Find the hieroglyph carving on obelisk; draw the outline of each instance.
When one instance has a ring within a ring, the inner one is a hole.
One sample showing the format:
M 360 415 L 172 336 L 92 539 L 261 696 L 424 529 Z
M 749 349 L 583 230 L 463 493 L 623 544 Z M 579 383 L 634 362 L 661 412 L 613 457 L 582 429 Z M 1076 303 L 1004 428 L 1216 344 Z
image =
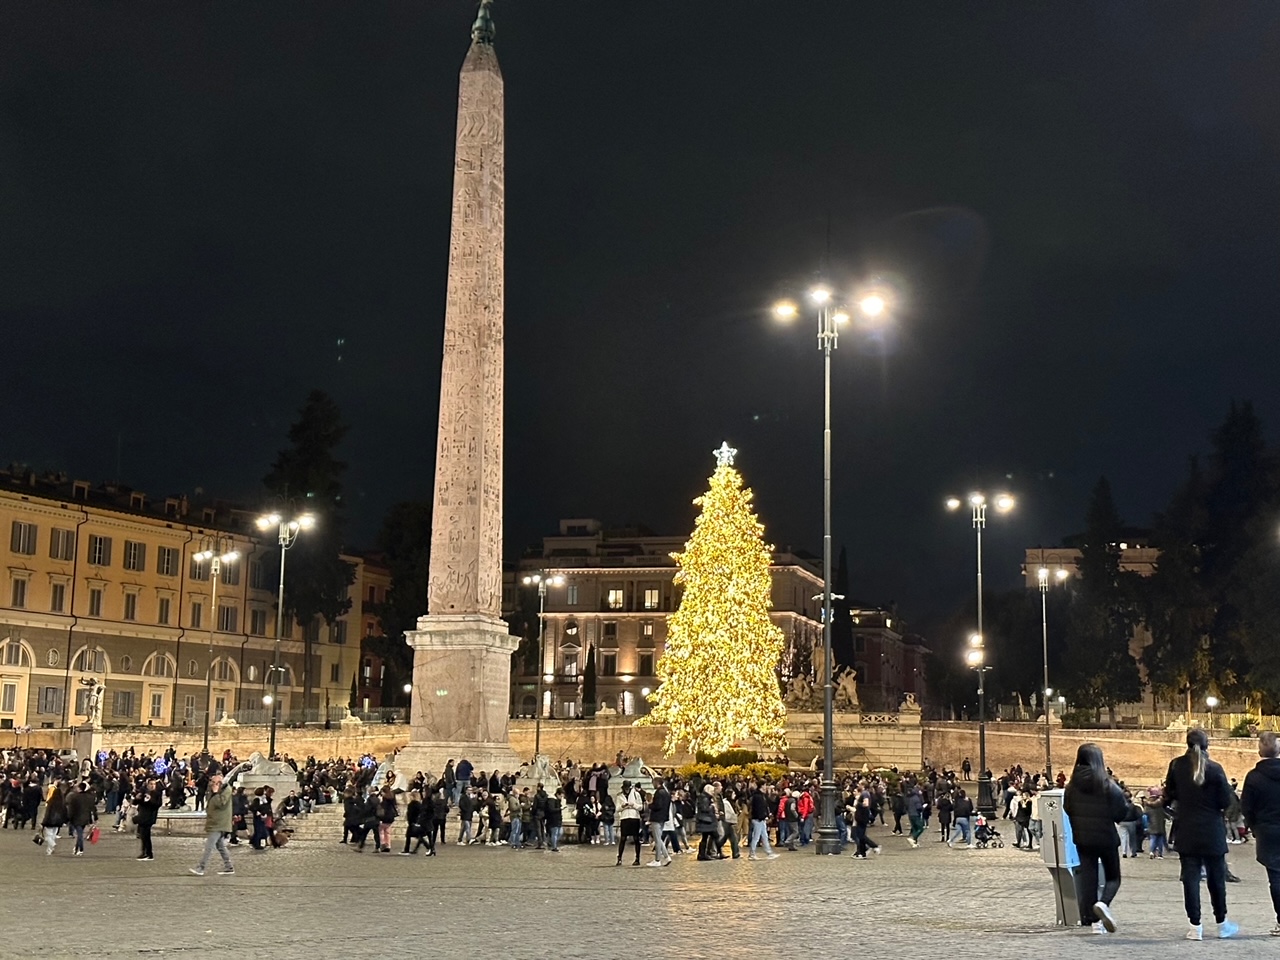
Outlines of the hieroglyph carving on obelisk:
M 511 655 L 517 643 L 501 616 L 503 437 L 503 241 L 504 235 L 503 82 L 494 50 L 488 0 L 482 0 L 460 76 L 451 236 L 440 399 L 427 613 L 405 637 L 415 651 L 409 744 L 396 756 L 397 769 L 441 773 L 447 759 L 468 758 L 477 769 L 514 771 L 517 760 L 508 743 Z
M 504 191 L 503 81 L 492 42 L 492 27 L 486 3 L 482 5 L 460 78 L 452 216 L 427 609 L 431 615 L 482 614 L 498 618 L 501 613 L 501 567 L 503 451 L 503 321 Z

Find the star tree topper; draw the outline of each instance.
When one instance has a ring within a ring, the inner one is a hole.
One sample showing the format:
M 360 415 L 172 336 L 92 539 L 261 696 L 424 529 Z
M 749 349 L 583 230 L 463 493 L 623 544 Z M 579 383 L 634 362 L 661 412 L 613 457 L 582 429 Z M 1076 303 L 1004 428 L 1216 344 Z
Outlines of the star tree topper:
M 718 466 L 733 465 L 735 456 L 738 451 L 728 445 L 727 441 L 724 441 L 719 448 L 713 451 Z

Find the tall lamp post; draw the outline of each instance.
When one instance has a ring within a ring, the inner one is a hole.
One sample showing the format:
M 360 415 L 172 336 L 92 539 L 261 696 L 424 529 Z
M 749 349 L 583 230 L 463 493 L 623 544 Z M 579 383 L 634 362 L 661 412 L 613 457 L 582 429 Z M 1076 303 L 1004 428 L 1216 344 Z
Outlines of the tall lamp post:
M 212 692 L 211 688 L 214 658 L 214 638 L 218 623 L 219 614 L 217 597 L 222 565 L 235 562 L 239 557 L 239 553 L 234 548 L 232 538 L 224 536 L 208 537 L 202 543 L 202 549 L 192 556 L 198 562 L 209 562 L 211 566 L 211 609 L 206 680 L 206 708 L 203 729 L 203 753 L 207 755 L 209 749 L 210 719 L 212 711 Z
M 545 571 L 540 572 L 523 577 L 522 582 L 526 585 L 536 585 L 539 599 L 539 629 L 537 687 L 537 699 L 535 719 L 535 761 L 540 752 L 540 729 L 543 712 L 543 687 L 545 667 L 545 601 L 548 586 L 561 586 L 564 582 L 563 576 Z
M 987 768 L 985 736 L 985 695 L 984 674 L 991 668 L 985 664 L 983 621 L 982 560 L 982 532 L 986 524 L 987 496 L 980 492 L 973 492 L 967 501 L 971 508 L 972 525 L 976 535 L 977 631 L 971 641 L 971 647 L 967 658 L 978 673 L 979 713 L 979 747 L 978 810 L 984 813 L 991 813 L 995 808 L 990 772 Z M 1006 492 L 995 496 L 994 505 L 998 513 L 1009 513 L 1016 504 L 1015 498 Z M 951 497 L 946 502 L 947 510 L 956 511 L 963 505 L 959 498 Z
M 1210 695 L 1205 698 L 1205 702 L 1208 709 L 1208 725 L 1210 730 L 1213 730 L 1213 711 L 1219 704 L 1219 699 L 1215 696 Z
M 1051 783 L 1053 779 L 1051 749 L 1050 698 L 1054 692 L 1049 685 L 1048 649 L 1047 636 L 1047 598 L 1050 582 L 1050 570 L 1044 566 L 1037 570 L 1037 579 L 1042 602 L 1042 642 L 1043 664 L 1043 699 L 1045 731 L 1045 769 L 1047 778 Z M 1057 582 L 1062 583 L 1069 577 L 1069 572 L 1061 567 L 1052 575 Z
M 840 832 L 836 822 L 837 786 L 834 778 L 832 632 L 831 441 L 831 355 L 838 345 L 838 327 L 850 319 L 848 311 L 835 303 L 831 289 L 820 284 L 809 291 L 809 297 L 816 308 L 818 345 L 823 354 L 824 398 L 823 469 L 823 633 L 824 667 L 823 672 L 824 736 L 823 771 L 820 793 L 820 806 L 815 850 L 818 855 L 838 855 L 841 850 Z M 856 299 L 863 316 L 877 318 L 884 314 L 888 305 L 884 297 L 875 293 L 867 293 Z M 774 312 L 779 319 L 790 320 L 799 316 L 799 307 L 794 301 L 782 301 L 775 305 Z
M 271 711 L 269 741 L 269 758 L 274 759 L 279 708 L 278 686 L 282 668 L 280 658 L 284 618 L 285 564 L 288 549 L 294 544 L 300 531 L 311 529 L 315 524 L 315 517 L 307 512 L 289 520 L 277 513 L 262 515 L 255 522 L 262 532 L 276 526 L 280 555 L 278 600 L 272 671 L 272 691 L 269 702 L 264 696 L 264 702 L 268 704 Z

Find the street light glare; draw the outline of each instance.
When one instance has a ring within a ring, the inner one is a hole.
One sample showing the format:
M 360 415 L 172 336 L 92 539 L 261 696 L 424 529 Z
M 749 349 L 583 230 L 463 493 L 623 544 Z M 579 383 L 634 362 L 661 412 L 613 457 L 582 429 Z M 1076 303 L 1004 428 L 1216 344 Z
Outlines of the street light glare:
M 969 502 L 973 507 L 982 506 L 985 502 L 985 497 L 979 493 L 972 493 L 969 498 Z
M 1218 706 L 1220 701 L 1217 697 L 1211 695 L 1211 696 L 1206 697 L 1205 701 L 1207 706 L 1212 709 Z
M 849 321 L 850 317 L 848 313 L 844 310 L 837 310 L 833 315 L 833 320 L 837 323 L 845 323 Z
M 1038 580 L 1043 583 L 1048 581 L 1049 576 L 1049 572 L 1048 568 L 1040 567 L 1037 572 Z
M 984 651 L 981 649 L 970 649 L 966 655 L 966 662 L 971 666 L 975 667 L 982 664 L 984 657 Z
M 998 512 L 1005 513 L 1013 509 L 1016 504 L 1015 498 L 1009 494 L 1005 493 L 997 496 L 995 503 Z
M 831 291 L 825 287 L 819 286 L 810 291 L 810 296 L 814 302 L 819 304 L 823 304 L 829 301 L 831 297 Z
M 961 505 L 961 500 L 955 497 L 950 497 L 945 501 L 946 508 L 951 511 L 958 509 Z
M 1064 568 L 1059 568 L 1055 575 L 1057 580 L 1064 581 L 1069 578 L 1070 572 Z
M 790 320 L 795 318 L 799 313 L 797 304 L 789 300 L 783 300 L 775 303 L 773 310 L 775 317 L 781 320 Z
M 262 697 L 262 701 L 264 705 L 269 706 L 273 703 L 273 697 L 269 694 L 267 694 Z
M 308 530 L 315 526 L 316 522 L 314 515 L 308 514 L 304 514 L 296 520 L 300 528 L 304 530 Z
M 871 317 L 876 317 L 881 315 L 885 310 L 887 305 L 883 297 L 874 294 L 863 297 L 859 302 L 859 306 L 864 315 Z
M 983 644 L 983 639 L 981 635 L 977 633 L 972 633 L 969 638 L 969 643 L 971 647 L 981 647 Z

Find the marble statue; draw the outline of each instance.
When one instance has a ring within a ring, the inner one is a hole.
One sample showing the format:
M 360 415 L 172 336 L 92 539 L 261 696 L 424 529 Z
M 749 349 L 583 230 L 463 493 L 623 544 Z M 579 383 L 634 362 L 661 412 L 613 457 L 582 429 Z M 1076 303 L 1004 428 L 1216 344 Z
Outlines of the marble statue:
M 92 688 L 88 698 L 86 708 L 88 725 L 96 728 L 102 726 L 102 701 L 106 686 L 97 678 L 87 682 Z
M 860 709 L 860 703 L 857 691 L 856 677 L 858 672 L 850 667 L 846 667 L 833 678 L 836 686 L 833 698 L 835 707 L 856 711 Z

